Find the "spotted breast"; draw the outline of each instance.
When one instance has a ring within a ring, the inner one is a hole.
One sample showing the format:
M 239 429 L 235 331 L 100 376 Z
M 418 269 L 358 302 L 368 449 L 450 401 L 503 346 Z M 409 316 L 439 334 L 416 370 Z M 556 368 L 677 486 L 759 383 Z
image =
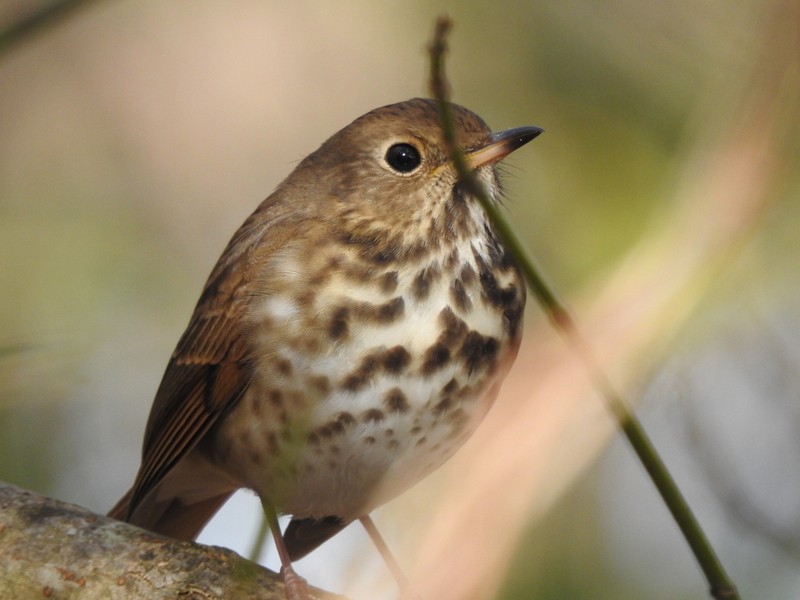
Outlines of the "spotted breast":
M 214 432 L 213 459 L 231 473 L 297 519 L 335 516 L 347 522 L 388 501 L 441 465 L 470 435 L 489 408 L 518 348 L 525 296 L 518 270 L 498 243 L 480 211 L 471 210 L 473 222 L 466 235 L 442 242 L 422 256 L 381 262 L 379 266 L 362 250 L 338 243 L 321 246 L 313 257 L 292 246 L 281 251 L 270 268 L 281 281 L 279 289 L 298 293 L 273 293 L 261 299 L 253 317 L 261 324 L 253 331 L 256 346 L 267 351 L 243 399 Z
M 212 271 L 188 326 L 171 359 L 155 399 L 146 430 L 142 464 L 133 487 L 109 514 L 177 538 L 192 539 L 233 491 L 244 486 L 257 492 L 269 514 L 280 511 L 294 516 L 285 534 L 270 520 L 286 573 L 291 573 L 290 561 L 315 547 L 351 520 L 361 518 L 437 468 L 466 440 L 487 412 L 520 344 L 525 289 L 514 261 L 501 245 L 477 200 L 465 191 L 441 138 L 438 111 L 434 101 L 416 99 L 372 110 L 337 133 L 304 160 L 240 227 Z M 501 194 L 495 163 L 542 132 L 539 128 L 525 127 L 493 133 L 475 113 L 453 104 L 456 134 L 466 161 L 496 202 Z

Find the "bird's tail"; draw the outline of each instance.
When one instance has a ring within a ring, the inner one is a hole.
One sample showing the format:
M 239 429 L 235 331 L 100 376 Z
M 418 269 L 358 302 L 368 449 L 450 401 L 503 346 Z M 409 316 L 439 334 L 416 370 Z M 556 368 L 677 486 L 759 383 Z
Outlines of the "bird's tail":
M 163 500 L 153 501 L 146 498 L 131 511 L 130 502 L 134 492 L 132 487 L 115 505 L 108 513 L 109 517 L 130 523 L 156 533 L 176 539 L 187 541 L 194 540 L 213 516 L 230 497 L 231 491 L 190 503 L 187 503 L 178 498 Z

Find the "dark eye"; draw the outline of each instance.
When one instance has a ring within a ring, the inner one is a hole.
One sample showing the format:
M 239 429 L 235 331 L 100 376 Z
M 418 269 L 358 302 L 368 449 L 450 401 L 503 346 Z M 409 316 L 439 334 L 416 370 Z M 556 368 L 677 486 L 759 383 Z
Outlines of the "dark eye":
M 408 173 L 416 169 L 421 164 L 421 158 L 418 150 L 412 145 L 405 143 L 399 143 L 391 146 L 386 153 L 385 159 L 389 166 L 396 171 L 402 173 Z

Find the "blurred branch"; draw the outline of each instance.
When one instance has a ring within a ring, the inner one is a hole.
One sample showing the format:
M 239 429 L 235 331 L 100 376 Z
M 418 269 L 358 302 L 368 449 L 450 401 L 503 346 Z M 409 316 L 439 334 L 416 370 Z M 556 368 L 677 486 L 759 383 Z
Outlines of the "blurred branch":
M 800 503 L 794 502 L 792 514 L 769 507 L 768 497 L 755 492 L 754 484 L 745 472 L 761 468 L 755 465 L 766 464 L 762 455 L 746 465 L 740 466 L 725 460 L 725 453 L 720 452 L 719 437 L 737 437 L 742 445 L 748 446 L 748 440 L 742 438 L 743 430 L 726 429 L 722 435 L 717 421 L 708 422 L 698 408 L 694 393 L 687 391 L 688 397 L 684 410 L 679 413 L 683 418 L 695 462 L 710 490 L 729 518 L 742 528 L 750 531 L 796 562 L 800 561 L 800 526 L 798 522 Z M 728 339 L 722 342 L 730 356 L 725 360 L 747 383 L 749 401 L 742 397 L 738 401 L 757 405 L 757 412 L 764 415 L 765 431 L 770 431 L 770 435 L 759 442 L 759 452 L 769 449 L 772 453 L 769 459 L 770 464 L 787 466 L 791 457 L 797 457 L 800 449 L 800 425 L 796 400 L 800 395 L 800 379 L 797 375 L 800 357 L 785 341 L 784 336 L 796 334 L 796 329 L 791 328 L 778 334 L 770 321 L 753 316 L 764 332 L 758 337 L 747 336 L 744 340 Z M 780 487 L 774 489 L 775 500 L 792 495 L 786 491 L 797 485 L 797 469 L 782 472 Z M 746 348 L 748 353 L 759 356 L 761 360 L 755 365 L 746 360 L 732 356 L 731 348 Z M 771 421 L 785 424 L 785 429 L 776 430 L 768 429 Z
M 50 26 L 53 26 L 68 17 L 78 9 L 88 4 L 94 0 L 60 0 L 44 6 L 15 22 L 0 32 L 0 57 L 7 53 L 30 37 Z
M 772 513 L 760 507 L 756 499 L 751 499 L 736 478 L 731 475 L 735 472 L 719 458 L 706 441 L 707 436 L 696 421 L 687 419 L 691 442 L 694 449 L 693 455 L 697 457 L 696 463 L 715 498 L 723 508 L 726 515 L 742 527 L 751 531 L 785 555 L 796 561 L 800 561 L 800 530 L 796 523 L 776 522 Z
M 437 20 L 433 43 L 430 48 L 431 62 L 431 90 L 439 106 L 444 141 L 463 185 L 473 195 L 478 198 L 507 247 L 515 257 L 534 295 L 551 321 L 573 351 L 580 359 L 591 378 L 596 390 L 600 393 L 667 506 L 695 556 L 709 583 L 711 596 L 718 599 L 738 599 L 739 595 L 680 490 L 661 459 L 643 428 L 613 387 L 578 328 L 574 319 L 542 277 L 531 258 L 496 204 L 490 198 L 474 173 L 469 170 L 457 145 L 449 100 L 449 89 L 444 70 L 444 56 L 447 50 L 447 36 L 452 26 L 449 17 L 441 17 Z
M 44 497 L 0 481 L 0 598 L 31 598 L 35 597 L 128 599 L 133 598 L 167 599 L 182 598 L 260 598 L 264 600 L 281 600 L 285 598 L 282 580 L 279 575 L 245 559 L 230 550 L 173 540 L 150 533 L 134 526 L 92 513 L 84 508 Z M 342 597 L 315 590 L 315 597 L 332 600 Z

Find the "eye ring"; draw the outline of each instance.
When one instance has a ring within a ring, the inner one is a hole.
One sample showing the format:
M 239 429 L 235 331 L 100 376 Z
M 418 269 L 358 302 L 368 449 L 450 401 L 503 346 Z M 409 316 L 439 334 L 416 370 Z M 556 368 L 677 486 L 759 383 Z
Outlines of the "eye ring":
M 385 156 L 385 160 L 388 166 L 397 173 L 404 174 L 409 174 L 418 168 L 422 162 L 422 158 L 418 149 L 414 145 L 404 142 L 394 144 L 388 148 Z

